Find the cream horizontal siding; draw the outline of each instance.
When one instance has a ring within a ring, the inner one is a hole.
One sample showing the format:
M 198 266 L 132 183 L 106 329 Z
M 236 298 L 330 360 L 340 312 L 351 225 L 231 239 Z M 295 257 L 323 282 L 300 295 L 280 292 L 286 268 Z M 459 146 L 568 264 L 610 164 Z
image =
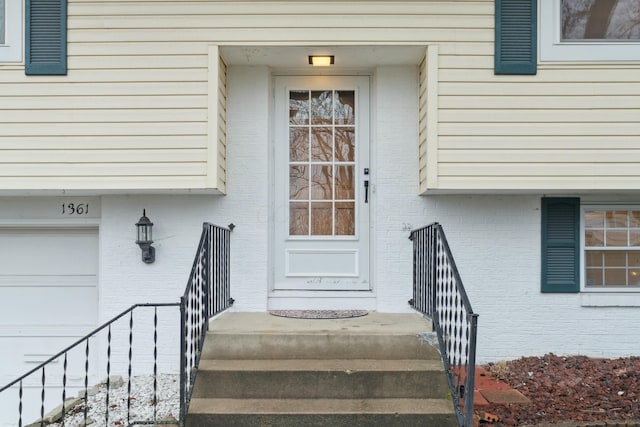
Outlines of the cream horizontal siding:
M 422 60 L 419 65 L 419 73 L 418 140 L 419 186 L 419 192 L 424 192 L 430 187 L 437 187 L 438 141 L 438 45 L 429 45 Z
M 71 1 L 69 17 L 68 76 L 25 76 L 22 69 L 0 69 L 0 189 L 34 189 L 99 191 L 118 190 L 215 190 L 216 186 L 208 186 L 207 149 L 208 86 L 206 42 L 182 47 L 154 40 L 142 46 L 132 42 L 119 43 L 109 37 L 102 46 L 86 39 L 75 45 L 74 34 L 79 34 L 73 20 L 82 19 L 71 10 L 79 4 Z M 104 29 L 105 23 L 128 18 L 118 2 L 113 14 L 92 23 L 94 29 Z M 95 8 L 97 2 L 82 2 L 88 8 Z
M 469 46 L 467 41 L 457 45 L 441 45 L 439 63 L 438 162 L 427 166 L 438 170 L 437 184 L 428 189 L 443 192 L 539 191 L 556 192 L 599 190 L 627 190 L 640 188 L 640 63 L 587 63 L 540 64 L 536 76 L 496 76 L 493 72 L 493 45 L 484 43 L 474 44 L 478 52 L 472 52 L 466 47 L 463 53 L 452 46 Z M 493 27 L 488 27 L 485 32 L 493 34 Z
M 602 64 L 540 64 L 537 76 L 497 76 L 493 74 L 494 2 L 490 0 L 408 1 L 228 1 L 210 0 L 188 1 L 69 1 L 69 76 L 25 76 L 21 67 L 0 65 L 0 188 L 42 188 L 42 176 L 51 188 L 184 189 L 188 188 L 226 190 L 226 142 L 226 63 L 216 52 L 219 45 L 339 45 L 406 44 L 426 46 L 428 61 L 421 65 L 418 150 L 421 193 L 431 190 L 448 191 L 626 189 L 640 186 L 640 168 L 637 143 L 640 136 L 640 63 Z
M 479 47 L 485 51 L 491 47 L 492 35 L 481 30 L 490 26 L 493 18 L 486 2 L 472 0 L 451 2 L 431 1 L 378 2 L 352 1 L 179 1 L 68 1 L 68 76 L 25 76 L 21 67 L 0 65 L 0 170 L 0 189 L 21 188 L 42 188 L 43 182 L 51 189 L 126 189 L 128 181 L 132 189 L 226 189 L 226 141 L 226 67 L 222 58 L 216 56 L 217 70 L 212 69 L 212 46 L 235 44 L 273 45 L 362 44 L 414 44 L 427 45 L 426 41 L 443 42 L 442 51 L 472 54 Z M 434 112 L 428 120 L 437 119 Z
M 215 132 L 209 132 L 216 135 L 215 143 L 216 157 L 216 161 L 215 165 L 216 171 L 216 186 L 221 192 L 226 192 L 227 173 L 227 124 L 226 120 L 227 114 L 227 67 L 223 60 L 219 55 L 218 68 L 217 99 L 217 122 Z
M 128 135 L 124 138 L 119 135 L 96 135 L 92 136 L 80 135 L 27 135 L 23 132 L 17 136 L 4 134 L 0 134 L 0 150 L 65 150 L 69 155 L 74 150 L 82 149 L 86 150 L 107 149 L 113 147 L 126 146 L 127 150 L 142 149 L 196 149 L 201 148 L 206 150 L 206 142 L 198 135 L 183 135 L 178 139 L 170 135 L 157 135 L 150 139 L 147 135 L 136 136 Z
M 208 51 L 209 63 L 209 102 L 208 117 L 209 121 L 208 136 L 208 164 L 209 171 L 207 175 L 209 180 L 209 186 L 214 186 L 224 194 L 226 190 L 226 116 L 227 96 L 226 92 L 227 72 L 227 67 L 220 54 L 218 46 L 210 46 Z
M 419 90 L 418 99 L 418 155 L 419 189 L 420 193 L 426 191 L 428 187 L 427 176 L 428 165 L 427 158 L 427 149 L 428 145 L 427 130 L 427 55 L 425 51 L 425 55 L 418 65 L 418 86 Z M 435 165 L 438 163 L 434 161 L 430 165 Z
M 202 179 L 191 175 L 177 176 L 170 176 L 163 172 L 151 176 L 153 180 L 146 176 L 134 175 L 128 175 L 124 176 L 119 174 L 98 176 L 94 174 L 73 176 L 61 176 L 57 170 L 52 175 L 10 176 L 1 176 L 0 179 L 7 189 L 21 190 L 77 189 L 86 192 L 106 189 L 121 192 L 133 191 L 137 192 L 154 191 L 165 191 L 169 189 L 177 189 L 200 188 Z

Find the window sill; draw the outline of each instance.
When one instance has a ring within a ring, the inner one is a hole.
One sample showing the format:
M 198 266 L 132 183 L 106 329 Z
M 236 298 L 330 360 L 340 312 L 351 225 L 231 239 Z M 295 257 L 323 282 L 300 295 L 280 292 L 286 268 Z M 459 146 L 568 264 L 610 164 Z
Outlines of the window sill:
M 637 292 L 582 292 L 580 295 L 581 306 L 586 307 L 640 307 L 640 288 Z

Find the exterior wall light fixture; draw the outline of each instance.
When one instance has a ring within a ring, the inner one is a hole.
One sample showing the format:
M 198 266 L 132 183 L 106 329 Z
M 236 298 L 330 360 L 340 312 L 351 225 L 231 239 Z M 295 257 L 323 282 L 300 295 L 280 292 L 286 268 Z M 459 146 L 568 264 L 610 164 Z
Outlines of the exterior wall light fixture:
M 152 232 L 153 224 L 146 215 L 146 209 L 143 210 L 143 215 L 136 224 L 137 232 L 137 238 L 136 242 L 140 247 L 142 251 L 142 262 L 149 264 L 155 262 L 155 248 L 150 245 L 153 243 L 152 236 Z
M 327 67 L 328 66 L 334 65 L 335 61 L 335 59 L 333 55 L 328 56 L 326 55 L 322 56 L 310 55 L 308 58 L 309 64 L 313 66 Z

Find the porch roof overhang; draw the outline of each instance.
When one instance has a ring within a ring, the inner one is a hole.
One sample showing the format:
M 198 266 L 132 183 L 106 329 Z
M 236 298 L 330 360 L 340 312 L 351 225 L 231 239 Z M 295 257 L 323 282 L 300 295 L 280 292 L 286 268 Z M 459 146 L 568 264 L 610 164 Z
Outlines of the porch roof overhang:
M 417 65 L 424 56 L 426 45 L 355 45 L 315 46 L 294 46 L 220 45 L 220 52 L 227 65 L 267 66 L 276 69 L 290 69 L 313 68 L 308 62 L 308 55 L 335 55 L 335 64 L 326 69 L 370 69 L 380 66 L 403 65 Z

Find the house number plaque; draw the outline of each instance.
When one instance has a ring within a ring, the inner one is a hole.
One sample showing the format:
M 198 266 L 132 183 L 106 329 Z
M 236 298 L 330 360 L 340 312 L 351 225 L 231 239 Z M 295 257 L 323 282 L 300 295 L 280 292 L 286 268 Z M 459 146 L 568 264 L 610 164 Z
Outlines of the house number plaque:
M 62 215 L 67 215 L 71 216 L 76 215 L 74 216 L 88 215 L 89 211 L 89 203 L 62 203 L 61 207 L 61 211 Z

